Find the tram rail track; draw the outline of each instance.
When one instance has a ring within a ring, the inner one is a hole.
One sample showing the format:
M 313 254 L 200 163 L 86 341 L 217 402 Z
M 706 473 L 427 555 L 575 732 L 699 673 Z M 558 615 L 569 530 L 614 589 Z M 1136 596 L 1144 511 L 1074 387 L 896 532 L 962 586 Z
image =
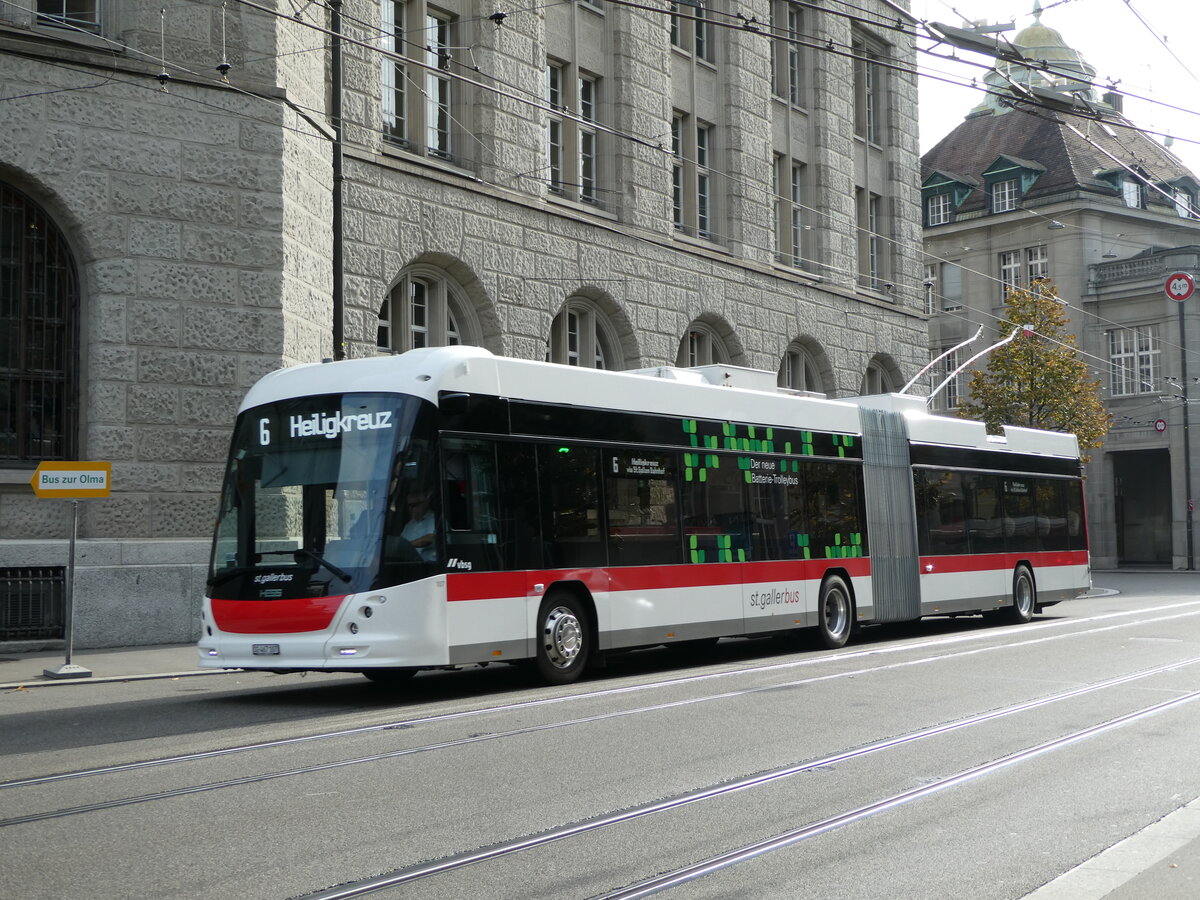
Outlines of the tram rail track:
M 983 724 L 1200 663 L 1199 656 L 979 714 L 787 766 L 569 824 L 532 835 L 425 862 L 292 898 L 296 900 L 349 900 L 510 856 L 660 813 L 776 782 L 787 778 Z M 731 850 L 620 889 L 595 896 L 594 900 L 630 900 L 666 889 L 886 811 L 1148 717 L 1200 699 L 1200 689 L 1035 745 L 907 791 L 898 792 L 882 799 Z
M 464 710 L 408 718 L 265 741 L 252 742 L 216 749 L 1 781 L 0 792 L 60 782 L 214 759 L 228 756 L 372 734 L 584 701 L 591 701 L 735 677 L 801 668 L 995 639 L 1002 632 L 990 629 L 880 647 L 862 647 L 786 662 L 747 666 L 637 684 L 583 691 Z M 343 766 L 557 728 L 742 696 L 770 690 L 868 674 L 898 668 L 935 663 L 964 656 L 1021 648 L 1052 641 L 1091 636 L 1109 631 L 1200 616 L 1200 600 L 1038 624 L 1032 634 L 1029 626 L 1015 626 L 1020 639 L 966 650 L 936 654 L 886 665 L 838 672 L 769 685 L 729 691 L 529 727 L 366 756 L 295 770 L 295 774 Z M 1051 635 L 1041 633 L 1070 625 L 1099 626 Z M 277 772 L 230 782 L 236 784 L 281 777 Z M 1115 623 L 1111 620 L 1161 612 L 1171 614 Z M 192 793 L 203 787 L 193 786 Z

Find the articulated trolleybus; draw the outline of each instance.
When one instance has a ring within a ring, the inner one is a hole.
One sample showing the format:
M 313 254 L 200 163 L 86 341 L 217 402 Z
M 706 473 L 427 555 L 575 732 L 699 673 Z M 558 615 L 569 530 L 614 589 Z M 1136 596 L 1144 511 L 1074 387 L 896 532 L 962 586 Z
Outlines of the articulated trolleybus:
M 357 672 L 386 683 L 420 670 L 531 659 L 544 680 L 566 684 L 608 651 L 666 644 L 703 645 L 724 637 L 815 628 L 826 647 L 841 647 L 857 625 L 977 612 L 1024 623 L 1041 607 L 1082 594 L 1090 584 L 1078 447 L 1074 436 L 1019 428 L 990 438 L 980 423 L 928 415 L 923 398 L 887 395 L 831 400 L 779 391 L 773 373 L 723 366 L 618 373 L 497 357 L 477 347 L 414 350 L 398 356 L 301 366 L 270 373 L 248 392 L 237 419 L 221 502 L 198 648 L 202 667 Z

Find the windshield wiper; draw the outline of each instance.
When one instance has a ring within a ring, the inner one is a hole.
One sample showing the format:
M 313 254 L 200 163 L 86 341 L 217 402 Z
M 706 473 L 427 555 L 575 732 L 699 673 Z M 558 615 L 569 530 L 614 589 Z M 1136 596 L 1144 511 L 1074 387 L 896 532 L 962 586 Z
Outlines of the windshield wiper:
M 302 547 L 289 550 L 261 551 L 260 555 L 291 555 L 295 557 L 304 556 L 316 562 L 327 569 L 344 582 L 348 583 L 352 580 L 352 576 L 339 567 L 328 561 L 324 557 L 312 550 Z
M 235 566 L 223 570 L 210 576 L 207 581 L 207 588 L 211 589 L 227 582 L 238 576 L 251 572 L 256 571 L 257 567 L 253 566 Z

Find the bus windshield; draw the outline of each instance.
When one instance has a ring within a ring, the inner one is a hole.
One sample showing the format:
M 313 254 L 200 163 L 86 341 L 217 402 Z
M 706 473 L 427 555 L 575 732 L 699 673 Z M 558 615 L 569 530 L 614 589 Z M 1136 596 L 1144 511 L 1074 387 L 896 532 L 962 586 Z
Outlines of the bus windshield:
M 243 411 L 236 424 L 221 501 L 208 583 L 211 598 L 256 600 L 343 595 L 428 576 L 440 554 L 435 522 L 435 478 L 431 444 L 434 408 L 416 398 L 392 394 L 347 393 L 289 399 Z

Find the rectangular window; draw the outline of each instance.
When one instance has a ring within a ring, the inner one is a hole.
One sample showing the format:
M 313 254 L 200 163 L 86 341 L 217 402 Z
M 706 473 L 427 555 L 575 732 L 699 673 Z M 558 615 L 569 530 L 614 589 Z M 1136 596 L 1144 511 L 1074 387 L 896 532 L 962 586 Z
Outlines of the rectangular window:
M 851 48 L 853 58 L 854 74 L 855 134 L 874 144 L 880 143 L 882 136 L 881 120 L 882 98 L 882 75 L 878 61 L 881 53 L 860 39 L 852 41 Z
M 788 38 L 787 59 L 787 81 L 789 102 L 793 105 L 802 105 L 802 71 L 801 48 L 799 40 L 802 29 L 802 11 L 795 5 L 789 2 L 787 14 L 787 34 Z
M 1021 267 L 1022 263 L 1021 251 L 1006 251 L 999 254 L 999 274 L 1001 303 L 1006 301 L 1010 291 L 1020 288 Z
M 693 13 L 695 17 L 694 26 L 694 46 L 696 59 L 711 61 L 712 55 L 710 28 L 707 18 L 707 13 L 702 0 L 695 0 L 696 4 Z
M 1192 218 L 1196 217 L 1194 199 L 1191 193 L 1185 189 L 1181 188 L 1175 188 L 1173 192 L 1175 210 L 1177 215 L 1182 218 Z
M 579 199 L 586 202 L 596 202 L 597 180 L 597 133 L 596 128 L 597 80 L 587 76 L 580 76 L 578 84 L 580 125 L 578 129 L 579 143 Z
M 940 409 L 949 410 L 958 409 L 965 391 L 966 372 L 960 372 L 947 383 L 940 397 L 934 399 Z M 950 376 L 963 362 L 961 348 L 945 357 L 939 367 L 940 369 L 935 386 Z M 942 352 L 950 348 L 943 348 Z
M 1016 178 L 995 182 L 991 187 L 991 212 L 996 213 L 1017 210 L 1020 198 L 1019 187 L 1019 182 Z
M 384 136 L 406 146 L 408 142 L 407 93 L 407 67 L 404 63 L 385 57 L 382 61 L 382 81 L 381 112 Z M 404 30 L 405 3 L 392 0 L 384 0 L 381 9 L 381 48 L 387 53 L 405 55 Z
M 435 15 L 426 15 L 425 27 L 426 99 L 426 150 L 429 154 L 449 159 L 452 155 L 451 139 L 452 105 L 451 79 L 448 74 L 451 61 L 451 23 L 449 19 Z
M 926 203 L 926 226 L 934 226 L 953 222 L 952 214 L 953 210 L 952 198 L 950 193 L 941 193 L 928 197 Z
M 1130 328 L 1116 329 L 1109 332 L 1110 396 L 1123 396 L 1158 392 L 1160 353 L 1158 325 L 1148 325 Z
M 952 263 L 944 263 L 941 267 L 940 289 L 943 311 L 954 311 L 961 310 L 963 306 L 962 299 L 962 269 L 959 265 Z
M 1035 279 L 1049 278 L 1048 248 L 1045 244 L 1026 248 L 1026 284 L 1032 284 Z
M 560 193 L 563 189 L 563 120 L 558 111 L 563 108 L 562 86 L 563 74 L 563 67 L 555 63 L 548 63 L 545 72 L 545 99 L 551 110 L 547 115 L 546 147 L 547 165 L 547 186 L 552 191 Z
M 450 161 L 454 160 L 458 135 L 466 129 L 461 117 L 470 111 L 461 92 L 461 83 L 454 78 L 458 61 L 455 54 L 462 51 L 459 21 L 453 14 L 431 10 L 423 0 L 382 0 L 380 8 L 380 47 L 395 56 L 381 60 L 381 87 L 380 110 L 383 135 L 389 142 L 406 150 Z
M 1122 182 L 1122 195 L 1126 206 L 1130 208 L 1142 208 L 1145 206 L 1143 185 L 1138 181 L 1131 177 L 1126 177 Z
M 803 25 L 803 14 L 798 5 L 788 0 L 773 0 L 771 7 L 771 33 L 780 36 L 779 40 L 770 41 L 772 73 L 772 88 L 775 96 L 786 99 L 792 106 L 802 105 L 803 69 L 802 47 L 800 42 Z
M 924 265 L 924 274 L 923 283 L 925 290 L 925 303 L 924 307 L 925 315 L 930 316 L 934 315 L 936 310 L 935 299 L 938 293 L 938 282 L 939 264 L 933 263 Z
M 672 119 L 672 167 L 673 224 L 675 228 L 681 230 L 685 229 L 684 196 L 683 120 L 683 116 L 675 115 Z
M 711 208 L 710 176 L 709 169 L 712 126 L 698 125 L 696 132 L 696 232 L 698 237 L 711 237 L 710 222 Z
M 37 24 L 67 27 L 95 33 L 100 31 L 100 0 L 37 0 Z
M 791 168 L 791 247 L 792 265 L 800 267 L 803 263 L 803 240 L 804 222 L 802 200 L 802 186 L 804 167 L 798 164 L 793 164 Z
M 712 169 L 715 151 L 715 126 L 696 121 L 693 117 L 677 112 L 672 118 L 672 160 L 673 224 L 676 229 L 698 237 L 712 238 L 715 210 L 712 189 Z

